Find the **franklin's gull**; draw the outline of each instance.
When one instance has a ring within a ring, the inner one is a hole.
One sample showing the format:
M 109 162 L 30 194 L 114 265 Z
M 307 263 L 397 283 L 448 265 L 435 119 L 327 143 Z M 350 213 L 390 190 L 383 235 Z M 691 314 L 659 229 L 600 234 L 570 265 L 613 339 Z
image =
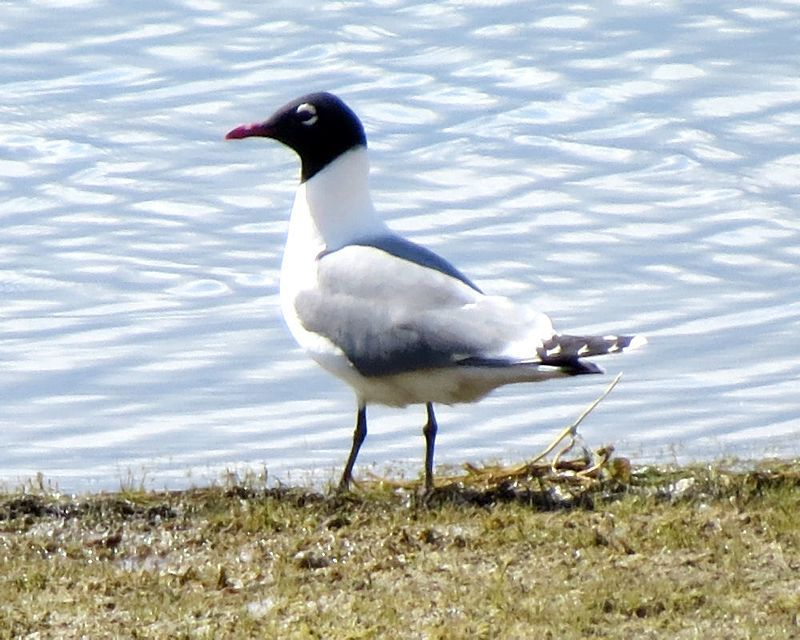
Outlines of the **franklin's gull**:
M 392 232 L 375 212 L 368 187 L 367 139 L 360 120 L 344 102 L 330 93 L 312 93 L 287 103 L 264 122 L 236 127 L 225 138 L 270 137 L 288 146 L 300 156 L 301 165 L 300 184 L 296 192 L 282 264 L 280 284 L 281 310 L 294 338 L 318 364 L 353 387 L 359 405 L 351 450 L 339 484 L 340 491 L 349 487 L 356 458 L 367 433 L 366 406 L 374 402 L 399 408 L 411 404 L 427 405 L 425 468 L 425 490 L 433 488 L 433 458 L 437 424 L 432 405 L 477 401 L 500 385 L 603 372 L 599 367 L 583 358 L 617 352 L 645 343 L 643 336 L 574 336 L 557 333 L 547 315 L 503 297 L 486 295 L 476 284 L 440 256 Z

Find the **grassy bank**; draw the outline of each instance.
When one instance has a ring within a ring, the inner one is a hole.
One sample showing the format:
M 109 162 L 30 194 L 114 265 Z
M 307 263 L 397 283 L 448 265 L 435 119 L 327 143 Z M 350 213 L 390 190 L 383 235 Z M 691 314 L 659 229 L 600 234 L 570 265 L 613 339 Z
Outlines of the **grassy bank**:
M 549 477 L 449 484 L 424 501 L 411 490 L 374 485 L 341 499 L 299 489 L 268 489 L 251 482 L 173 493 L 136 492 L 67 497 L 33 489 L 0 495 L 0 638 L 306 638 L 783 638 L 800 636 L 800 464 L 782 463 L 744 471 L 727 469 L 722 465 L 673 469 L 628 469 L 623 462 L 590 480 L 568 483 Z

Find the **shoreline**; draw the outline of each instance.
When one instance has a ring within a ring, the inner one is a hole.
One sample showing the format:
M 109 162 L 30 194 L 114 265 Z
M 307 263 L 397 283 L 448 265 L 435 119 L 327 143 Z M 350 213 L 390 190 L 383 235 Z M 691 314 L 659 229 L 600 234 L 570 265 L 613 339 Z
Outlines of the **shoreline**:
M 240 483 L 178 491 L 123 490 L 76 497 L 32 491 L 0 492 L 0 637 L 52 638 L 107 637 L 168 638 L 270 637 L 401 638 L 640 637 L 780 638 L 800 633 L 800 460 L 769 461 L 746 470 L 729 469 L 721 463 L 680 467 L 631 467 L 624 458 L 612 458 L 592 482 L 563 479 L 579 471 L 559 471 L 560 477 L 520 476 L 519 469 L 483 468 L 480 481 L 448 483 L 424 499 L 415 488 L 386 482 L 365 483 L 344 497 L 300 488 L 259 486 L 256 477 Z

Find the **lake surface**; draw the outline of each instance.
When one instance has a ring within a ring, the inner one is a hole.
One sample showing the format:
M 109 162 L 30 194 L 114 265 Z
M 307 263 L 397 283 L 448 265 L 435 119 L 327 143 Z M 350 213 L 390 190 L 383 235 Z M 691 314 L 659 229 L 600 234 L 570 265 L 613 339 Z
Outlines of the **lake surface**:
M 362 116 L 370 141 L 375 203 L 395 229 L 447 256 L 487 292 L 504 294 L 547 311 L 563 332 L 644 332 L 651 342 L 644 350 L 601 361 L 610 374 L 504 388 L 479 404 L 440 408 L 437 463 L 518 461 L 531 456 L 602 391 L 615 373 L 624 369 L 623 381 L 580 428 L 591 446 L 609 443 L 638 462 L 800 455 L 800 37 L 800 5 L 788 2 L 629 2 L 586 4 L 463 1 L 298 3 L 32 1 L 4 4 L 0 35 L 0 230 L 0 483 L 13 487 L 38 472 L 65 491 L 114 489 L 123 484 L 176 488 L 213 482 L 226 472 L 263 471 L 285 483 L 335 480 L 349 450 L 355 411 L 351 391 L 307 360 L 288 335 L 278 307 L 278 271 L 299 165 L 292 152 L 269 140 L 223 143 L 223 134 L 237 124 L 265 118 L 279 105 L 310 90 L 334 90 Z M 375 407 L 356 476 L 375 466 L 415 475 L 422 469 L 424 409 L 393 410 Z

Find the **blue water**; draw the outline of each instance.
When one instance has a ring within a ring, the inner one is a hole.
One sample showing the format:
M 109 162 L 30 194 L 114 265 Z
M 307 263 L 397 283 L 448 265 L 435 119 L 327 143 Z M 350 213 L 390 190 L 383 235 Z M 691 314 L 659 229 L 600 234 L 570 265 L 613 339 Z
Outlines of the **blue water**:
M 278 268 L 298 171 L 296 157 L 276 143 L 226 144 L 222 135 L 235 125 L 265 117 L 287 100 L 315 89 L 336 91 L 362 116 L 371 143 L 375 202 L 394 228 L 448 257 L 487 292 L 505 294 L 548 311 L 562 331 L 642 332 L 651 340 L 646 350 L 603 361 L 610 374 L 625 370 L 622 382 L 581 427 L 590 445 L 610 443 L 637 462 L 800 455 L 800 269 L 800 6 L 776 1 L 751 4 L 623 2 L 596 6 L 506 2 L 269 3 L 45 1 L 4 4 L 0 32 L 0 230 L 0 482 L 11 487 L 39 472 L 64 490 L 113 489 L 128 482 L 161 489 L 213 482 L 227 471 L 266 470 L 273 479 L 295 482 L 334 480 L 349 450 L 355 404 L 350 391 L 308 361 L 293 343 L 281 320 L 277 297 Z M 438 462 L 518 461 L 532 455 L 603 390 L 610 375 L 502 389 L 480 404 L 439 409 Z M 373 465 L 415 475 L 421 469 L 423 409 L 373 409 L 357 475 Z

